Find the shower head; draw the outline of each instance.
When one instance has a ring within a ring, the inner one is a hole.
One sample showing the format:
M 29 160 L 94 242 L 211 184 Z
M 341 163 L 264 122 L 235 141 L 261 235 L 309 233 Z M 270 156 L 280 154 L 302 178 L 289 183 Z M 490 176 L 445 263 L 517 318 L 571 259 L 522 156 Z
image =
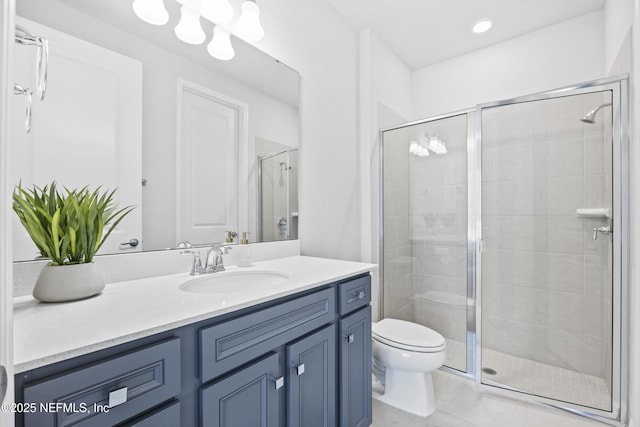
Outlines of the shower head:
M 598 111 L 603 108 L 607 106 L 611 106 L 613 104 L 609 103 L 606 103 L 599 106 L 595 109 L 589 112 L 582 118 L 580 120 L 585 123 L 594 124 L 595 122 L 595 116 Z

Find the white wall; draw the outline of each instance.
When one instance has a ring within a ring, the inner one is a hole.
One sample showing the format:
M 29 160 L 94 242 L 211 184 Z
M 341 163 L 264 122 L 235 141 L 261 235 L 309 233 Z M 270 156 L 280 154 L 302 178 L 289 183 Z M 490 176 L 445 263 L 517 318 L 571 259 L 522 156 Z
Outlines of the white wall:
M 516 97 L 603 77 L 605 73 L 604 62 L 603 12 L 594 12 L 484 49 L 415 71 L 413 75 L 414 119 L 423 118 L 473 107 L 480 103 Z
M 300 72 L 301 84 L 300 215 L 300 229 L 301 249 L 303 254 L 353 260 L 360 259 L 360 191 L 358 174 L 356 117 L 357 113 L 357 34 L 326 0 L 281 0 L 261 3 L 261 18 L 266 37 L 255 45 Z
M 638 102 L 640 98 L 640 85 L 635 74 L 640 68 L 640 1 L 635 0 L 606 1 L 605 17 L 606 66 L 610 74 L 630 73 L 630 125 L 631 129 L 629 161 L 630 169 L 630 252 L 629 345 L 629 427 L 640 426 L 640 368 L 637 362 L 640 358 L 640 295 L 637 286 L 640 276 L 640 219 L 638 215 L 638 200 L 640 200 L 640 174 L 637 169 L 640 164 L 640 132 L 640 118 L 638 112 Z
M 634 7 L 633 0 L 610 0 L 605 2 L 604 15 L 605 70 L 611 70 L 629 29 L 633 23 L 633 11 Z

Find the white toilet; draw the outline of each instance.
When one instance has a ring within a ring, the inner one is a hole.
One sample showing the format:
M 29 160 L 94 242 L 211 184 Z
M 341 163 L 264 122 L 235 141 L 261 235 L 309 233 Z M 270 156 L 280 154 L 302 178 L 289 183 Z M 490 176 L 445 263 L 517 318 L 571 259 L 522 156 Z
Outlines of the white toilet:
M 372 344 L 374 380 L 373 387 L 373 397 L 376 399 L 405 411 L 421 416 L 427 416 L 435 412 L 435 398 L 431 372 L 444 364 L 446 357 L 446 343 L 444 337 L 437 332 L 418 324 L 401 320 L 386 318 L 372 325 Z

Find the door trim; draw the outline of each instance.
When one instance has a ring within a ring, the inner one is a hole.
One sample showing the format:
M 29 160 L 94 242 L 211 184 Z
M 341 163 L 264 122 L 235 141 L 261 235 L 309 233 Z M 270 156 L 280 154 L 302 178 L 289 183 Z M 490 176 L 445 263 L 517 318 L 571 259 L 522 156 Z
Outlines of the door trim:
M 13 213 L 11 208 L 12 178 L 11 156 L 12 152 L 9 142 L 12 115 L 13 91 L 13 63 L 15 0 L 2 0 L 0 11 L 1 28 L 5 29 L 0 34 L 0 109 L 1 113 L 0 120 L 0 234 L 0 288 L 0 363 L 6 370 L 7 380 L 5 396 L 0 396 L 0 401 L 11 404 L 14 400 L 13 375 L 13 350 L 12 321 L 13 309 L 12 300 L 13 294 L 12 218 Z M 0 411 L 0 425 L 14 426 L 14 417 L 11 411 Z

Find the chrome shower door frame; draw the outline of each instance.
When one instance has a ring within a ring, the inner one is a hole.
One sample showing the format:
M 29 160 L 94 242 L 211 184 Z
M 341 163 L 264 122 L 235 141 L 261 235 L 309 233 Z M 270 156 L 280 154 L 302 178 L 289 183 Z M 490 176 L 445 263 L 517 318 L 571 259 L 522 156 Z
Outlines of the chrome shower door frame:
M 379 201 L 378 205 L 379 225 L 379 276 L 378 319 L 384 319 L 384 299 L 385 289 L 384 272 L 385 268 L 384 243 L 384 153 L 385 145 L 384 134 L 387 132 L 449 118 L 466 115 L 467 137 L 467 199 L 470 200 L 472 191 L 475 191 L 475 177 L 472 173 L 476 167 L 471 165 L 475 158 L 475 130 L 474 123 L 476 119 L 476 108 L 470 108 L 414 121 L 380 130 L 378 135 L 379 145 Z M 466 288 L 467 292 L 466 305 L 466 368 L 465 372 L 446 366 L 441 366 L 442 370 L 473 379 L 475 378 L 476 360 L 475 350 L 476 346 L 476 295 L 474 270 L 476 261 L 475 254 L 475 244 L 476 240 L 475 227 L 475 212 L 472 203 L 467 202 L 467 239 Z
M 468 176 L 469 182 L 469 271 L 474 268 L 473 276 L 475 295 L 475 350 L 475 366 L 473 371 L 478 389 L 500 394 L 514 399 L 532 401 L 553 406 L 613 425 L 623 426 L 628 417 L 628 349 L 629 239 L 621 237 L 629 234 L 629 163 L 628 76 L 617 76 L 521 97 L 477 105 L 475 112 L 475 138 L 469 150 Z M 606 411 L 532 395 L 520 391 L 482 383 L 482 254 L 483 250 L 482 219 L 482 115 L 483 109 L 602 91 L 611 91 L 612 95 L 613 183 L 612 187 L 613 255 L 612 263 L 613 273 L 612 308 L 613 312 L 612 387 L 612 411 Z

